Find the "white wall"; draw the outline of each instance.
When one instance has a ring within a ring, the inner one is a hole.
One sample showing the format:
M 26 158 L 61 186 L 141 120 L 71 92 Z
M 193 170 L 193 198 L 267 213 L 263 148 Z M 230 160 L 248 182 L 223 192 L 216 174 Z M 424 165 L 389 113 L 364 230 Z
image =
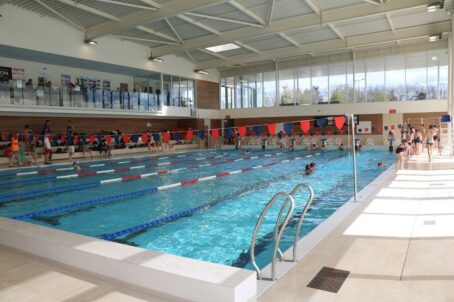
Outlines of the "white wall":
M 25 80 L 32 79 L 35 88 L 37 84 L 38 73 L 42 72 L 48 74 L 48 79 L 53 83 L 53 87 L 61 87 L 61 74 L 71 75 L 72 82 L 75 83 L 75 78 L 83 76 L 86 77 L 100 80 L 102 85 L 102 80 L 109 80 L 111 83 L 111 89 L 116 89 L 120 83 L 127 83 L 130 91 L 132 91 L 133 87 L 133 77 L 124 75 L 96 71 L 49 64 L 40 63 L 20 60 L 0 57 L 0 66 L 3 66 L 15 68 L 23 68 L 25 71 Z
M 196 79 L 200 79 L 219 83 L 219 73 L 215 70 L 210 70 L 210 75 L 201 75 L 194 73 L 195 65 L 185 58 L 171 55 L 164 57 L 165 61 L 160 63 L 149 61 L 150 48 L 134 43 L 107 36 L 97 39 L 98 45 L 89 45 L 84 43 L 84 33 L 62 21 L 46 17 L 42 17 L 38 14 L 10 5 L 2 5 L 0 23 L 0 44 L 78 58 L 125 66 L 146 70 L 166 73 Z
M 375 102 L 367 103 L 345 104 L 340 104 L 297 106 L 290 106 L 259 108 L 243 109 L 233 109 L 221 110 L 221 117 L 224 118 L 227 114 L 232 118 L 249 118 L 272 117 L 303 116 L 315 116 L 336 115 L 349 113 L 358 114 L 388 114 L 390 109 L 396 109 L 397 113 L 441 112 L 448 112 L 448 100 L 429 100 L 427 101 L 415 101 L 393 102 Z

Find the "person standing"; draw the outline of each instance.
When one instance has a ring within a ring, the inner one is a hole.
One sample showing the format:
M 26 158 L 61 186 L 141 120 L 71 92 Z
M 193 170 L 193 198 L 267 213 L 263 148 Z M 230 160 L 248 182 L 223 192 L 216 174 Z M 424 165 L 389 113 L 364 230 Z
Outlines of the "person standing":
M 71 159 L 75 152 L 74 137 L 73 133 L 71 130 L 67 132 L 66 137 L 66 143 L 69 160 L 70 162 L 74 161 Z
M 32 133 L 31 129 L 30 129 L 28 124 L 26 124 L 23 133 L 25 145 L 25 151 L 26 155 L 28 155 L 30 151 L 30 142 L 29 140 L 30 136 Z
M 45 136 L 46 134 L 50 134 L 51 133 L 50 124 L 50 120 L 46 120 L 42 128 L 41 133 L 41 134 Z
M 44 164 L 51 164 L 51 160 L 50 160 L 52 153 L 52 149 L 49 136 L 50 137 L 49 133 L 47 133 L 46 135 L 45 133 L 44 144 L 44 150 L 45 160 Z
M 9 166 L 10 168 L 13 167 L 13 161 L 16 160 L 19 165 L 22 165 L 19 154 L 19 134 L 17 133 L 13 135 L 13 136 L 11 139 L 11 151 L 10 155 Z

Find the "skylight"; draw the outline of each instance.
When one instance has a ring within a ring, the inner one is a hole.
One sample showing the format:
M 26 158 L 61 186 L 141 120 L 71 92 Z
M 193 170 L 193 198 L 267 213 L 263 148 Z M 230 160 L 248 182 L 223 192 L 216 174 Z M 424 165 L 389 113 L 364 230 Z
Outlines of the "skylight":
M 216 52 L 215 53 L 227 51 L 240 48 L 239 46 L 233 43 L 229 43 L 227 44 L 219 45 L 211 47 L 207 47 L 206 49 L 212 52 Z

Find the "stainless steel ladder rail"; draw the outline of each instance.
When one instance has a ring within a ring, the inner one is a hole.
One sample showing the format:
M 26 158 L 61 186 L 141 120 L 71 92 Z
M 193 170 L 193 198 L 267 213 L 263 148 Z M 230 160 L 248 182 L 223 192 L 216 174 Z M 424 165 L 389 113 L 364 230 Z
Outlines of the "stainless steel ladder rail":
M 304 188 L 308 190 L 310 195 L 303 210 L 299 219 L 295 233 L 293 247 L 293 262 L 297 262 L 297 246 L 299 238 L 299 234 L 302 226 L 302 223 L 306 214 L 312 203 L 314 196 L 314 192 L 311 186 L 305 183 L 302 183 L 298 185 L 288 194 L 295 199 L 294 195 L 299 191 Z
M 260 269 L 257 265 L 255 258 L 255 246 L 257 235 L 263 220 L 266 214 L 273 204 L 277 201 L 279 197 L 285 197 L 285 201 L 281 207 L 279 216 L 276 221 L 275 232 L 275 243 L 272 256 L 271 279 L 273 282 L 276 278 L 276 257 L 278 252 L 280 241 L 282 237 L 284 231 L 293 213 L 294 208 L 295 204 L 293 197 L 289 194 L 285 192 L 279 192 L 275 194 L 267 204 L 264 209 L 261 213 L 257 222 L 255 226 L 251 242 L 250 255 L 252 264 L 257 272 L 257 276 L 258 280 L 262 280 L 262 274 Z M 280 222 L 282 217 L 282 216 L 289 203 L 290 201 L 290 207 L 281 226 Z

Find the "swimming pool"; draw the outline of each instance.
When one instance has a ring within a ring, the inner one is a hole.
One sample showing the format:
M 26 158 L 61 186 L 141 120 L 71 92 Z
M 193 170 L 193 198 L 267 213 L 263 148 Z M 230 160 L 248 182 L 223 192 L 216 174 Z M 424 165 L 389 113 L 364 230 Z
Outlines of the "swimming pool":
M 313 186 L 316 198 L 304 221 L 301 234 L 305 235 L 332 214 L 353 196 L 352 171 L 352 161 L 349 151 L 318 151 L 318 155 L 308 151 L 284 152 L 277 150 L 243 152 L 231 150 L 215 151 L 153 156 L 84 163 L 81 171 L 75 171 L 68 165 L 6 171 L 0 173 L 0 216 L 8 217 L 62 230 L 119 242 L 158 251 L 206 261 L 251 269 L 248 251 L 253 228 L 262 209 L 272 196 L 279 191 L 290 191 L 297 183 L 306 182 Z M 394 157 L 384 150 L 369 150 L 358 153 L 358 171 L 359 189 L 363 188 L 383 171 L 375 166 L 381 160 L 387 168 L 392 162 Z M 260 232 L 256 250 L 258 265 L 263 267 L 270 262 L 270 248 L 272 244 L 272 232 L 278 208 L 273 208 L 266 217 Z M 292 240 L 292 227 L 307 198 L 305 194 L 297 196 L 296 202 L 298 206 L 281 243 L 282 250 L 290 247 Z M 312 161 L 317 164 L 316 172 L 309 176 L 304 175 L 304 166 Z M 195 182 L 196 178 L 202 178 L 202 182 Z

